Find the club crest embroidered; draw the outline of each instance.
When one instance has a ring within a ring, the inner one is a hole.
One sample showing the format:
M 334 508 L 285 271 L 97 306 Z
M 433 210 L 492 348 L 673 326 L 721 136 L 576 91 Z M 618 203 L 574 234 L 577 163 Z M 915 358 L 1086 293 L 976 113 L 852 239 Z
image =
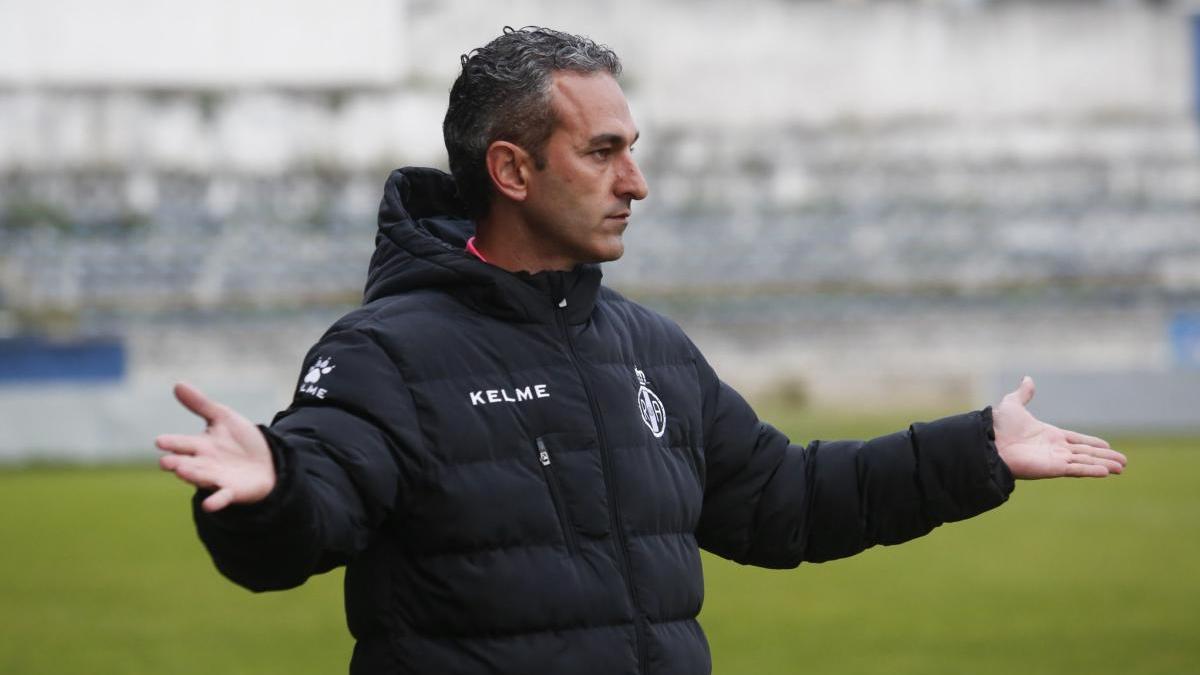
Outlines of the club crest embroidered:
M 637 397 L 639 410 L 644 422 L 656 438 L 662 437 L 666 428 L 666 417 L 665 408 L 661 400 L 647 385 L 647 380 L 644 372 L 635 366 L 634 371 L 640 386 Z

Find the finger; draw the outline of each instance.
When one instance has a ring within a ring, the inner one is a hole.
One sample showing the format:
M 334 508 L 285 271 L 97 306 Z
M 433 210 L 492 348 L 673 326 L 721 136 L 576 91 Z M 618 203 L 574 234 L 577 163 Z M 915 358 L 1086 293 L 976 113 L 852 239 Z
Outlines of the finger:
M 222 408 L 219 404 L 205 396 L 201 391 L 186 383 L 180 382 L 175 385 L 174 393 L 178 401 L 189 410 L 205 419 L 209 424 L 213 423 L 220 413 Z
M 1068 430 L 1064 430 L 1066 438 L 1069 442 L 1088 445 L 1103 448 L 1111 448 L 1108 442 L 1100 438 Z
M 200 446 L 204 443 L 203 437 L 189 435 L 169 434 L 164 434 L 156 437 L 155 442 L 156 447 L 161 450 L 173 453 L 189 455 L 194 455 L 200 450 Z
M 181 456 L 172 454 L 161 455 L 158 461 L 160 468 L 165 471 L 169 471 L 173 472 L 178 466 L 180 460 L 181 462 Z
M 175 455 L 176 460 L 172 469 L 179 478 L 198 487 L 208 488 L 217 486 L 217 474 L 211 463 L 201 458 Z
M 1118 474 L 1122 472 L 1123 468 L 1120 464 L 1115 461 L 1092 456 L 1087 454 L 1073 454 L 1068 459 L 1069 464 L 1083 464 L 1097 466 L 1103 466 L 1110 473 Z
M 1108 448 L 1068 442 L 1067 447 L 1072 453 L 1084 454 L 1112 461 L 1123 466 L 1127 463 L 1127 459 L 1122 453 Z
M 1105 477 L 1109 474 L 1108 469 L 1103 466 L 1092 465 L 1080 463 L 1070 463 L 1066 465 L 1063 475 L 1071 477 L 1091 477 L 1100 478 Z
M 198 469 L 192 464 L 194 460 L 188 456 L 169 454 L 159 458 L 159 465 L 162 470 L 173 472 L 178 479 L 191 485 L 202 488 L 209 488 L 214 487 L 214 483 L 208 479 L 208 473 L 202 469 Z
M 205 511 L 210 512 L 218 511 L 224 508 L 233 502 L 235 495 L 231 488 L 222 488 L 203 500 L 202 505 Z
M 1027 406 L 1034 396 L 1036 392 L 1034 379 L 1027 375 L 1022 378 L 1020 385 L 1016 391 L 1019 400 L 1023 406 Z

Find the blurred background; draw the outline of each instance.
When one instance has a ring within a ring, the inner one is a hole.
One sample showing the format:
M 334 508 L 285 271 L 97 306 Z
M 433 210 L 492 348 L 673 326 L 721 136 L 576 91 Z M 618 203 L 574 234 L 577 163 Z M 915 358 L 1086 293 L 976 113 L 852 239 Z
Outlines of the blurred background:
M 652 191 L 635 209 L 624 260 L 605 266 L 607 283 L 678 320 L 728 379 L 798 436 L 881 433 L 910 414 L 939 414 L 992 403 L 1028 372 L 1040 383 L 1034 412 L 1054 422 L 1142 442 L 1167 434 L 1182 439 L 1143 462 L 1147 476 L 1184 480 L 1196 466 L 1193 439 L 1200 417 L 1200 1 L 829 0 L 608 0 L 592 2 L 428 0 L 155 1 L 3 0 L 0 4 L 0 443 L 0 488 L 13 538 L 80 526 L 77 509 L 56 526 L 38 509 L 59 494 L 94 495 L 84 512 L 113 508 L 112 522 L 124 522 L 109 490 L 179 509 L 169 529 L 191 562 L 205 562 L 186 521 L 186 490 L 148 472 L 154 434 L 197 428 L 170 396 L 171 383 L 184 378 L 262 422 L 289 401 L 302 356 L 329 323 L 358 303 L 373 245 L 375 214 L 387 172 L 404 164 L 446 167 L 440 124 L 461 54 L 494 38 L 503 26 L 544 25 L 589 36 L 614 48 L 625 62 L 622 82 L 643 135 L 636 152 Z M 1127 523 L 1162 557 L 1130 574 L 1173 578 L 1163 559 L 1194 579 L 1198 505 L 1192 480 Z M 1154 634 L 1196 638 L 1196 618 L 1171 620 L 1179 602 L 1200 600 L 1196 582 L 1175 580 L 1174 595 L 1142 609 L 1165 616 Z M 1155 644 L 1156 659 L 1131 659 L 1115 672 L 1186 672 L 1200 657 L 1181 641 Z M 34 616 L 53 622 L 79 608 L 38 604 L 50 591 L 30 580 L 27 597 L 9 587 L 9 629 Z M 745 607 L 707 620 L 725 650 L 754 643 Z M 32 672 L 34 631 L 0 649 L 0 672 Z M 106 464 L 131 461 L 143 473 L 16 470 L 49 462 Z M 162 672 L 166 663 L 116 651 L 117 672 Z M 48 554 L 67 579 L 97 549 Z M 816 576 L 826 584 L 865 589 L 892 566 L 857 577 Z M 987 618 L 976 634 L 957 616 L 951 642 L 988 644 Z M 841 597 L 834 594 L 810 627 L 823 643 Z M 930 663 L 903 651 L 887 672 L 934 672 Z M 117 557 L 104 569 L 138 577 L 138 559 Z M 953 553 L 916 547 L 916 568 Z M 1045 672 L 1093 665 L 1082 648 L 1077 661 L 1052 662 Z M 942 570 L 926 590 L 961 599 L 937 585 L 953 573 Z M 130 525 L 131 548 L 156 538 Z M 102 617 L 125 598 L 95 599 Z M 901 633 L 899 650 L 922 644 L 912 633 Z M 1161 492 L 1165 483 L 1143 483 L 1138 494 Z M 1001 583 L 992 606 L 1015 596 Z M 160 611 L 149 599 L 133 614 Z M 987 556 L 962 563 L 990 569 Z M 1035 521 L 1042 501 L 1023 506 Z M 1114 523 L 1132 513 L 1112 505 Z M 1119 616 L 1143 621 L 1123 604 Z

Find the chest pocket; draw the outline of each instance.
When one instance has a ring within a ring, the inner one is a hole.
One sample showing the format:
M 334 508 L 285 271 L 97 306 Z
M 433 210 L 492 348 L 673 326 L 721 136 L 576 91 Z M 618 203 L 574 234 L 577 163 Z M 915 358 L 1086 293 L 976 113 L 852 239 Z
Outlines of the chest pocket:
M 555 504 L 568 546 L 576 550 L 580 539 L 601 539 L 608 536 L 610 529 L 609 513 L 601 453 L 596 439 L 589 435 L 571 432 L 545 434 L 537 438 L 532 449 L 546 479 L 547 488 Z

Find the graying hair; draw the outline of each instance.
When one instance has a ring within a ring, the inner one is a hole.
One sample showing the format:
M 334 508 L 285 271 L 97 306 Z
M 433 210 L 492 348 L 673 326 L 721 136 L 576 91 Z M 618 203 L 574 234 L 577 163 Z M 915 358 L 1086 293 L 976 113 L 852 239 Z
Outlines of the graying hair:
M 461 57 L 462 71 L 452 86 L 443 128 L 450 169 L 467 213 L 474 218 L 486 216 L 493 189 L 486 167 L 486 151 L 493 142 L 501 140 L 516 144 L 531 154 L 538 169 L 545 167 L 544 148 L 555 124 L 550 95 L 553 71 L 569 71 L 583 73 L 606 72 L 617 78 L 621 70 L 620 60 L 612 50 L 587 38 L 536 26 L 528 26 L 518 30 L 505 26 L 501 36 Z

